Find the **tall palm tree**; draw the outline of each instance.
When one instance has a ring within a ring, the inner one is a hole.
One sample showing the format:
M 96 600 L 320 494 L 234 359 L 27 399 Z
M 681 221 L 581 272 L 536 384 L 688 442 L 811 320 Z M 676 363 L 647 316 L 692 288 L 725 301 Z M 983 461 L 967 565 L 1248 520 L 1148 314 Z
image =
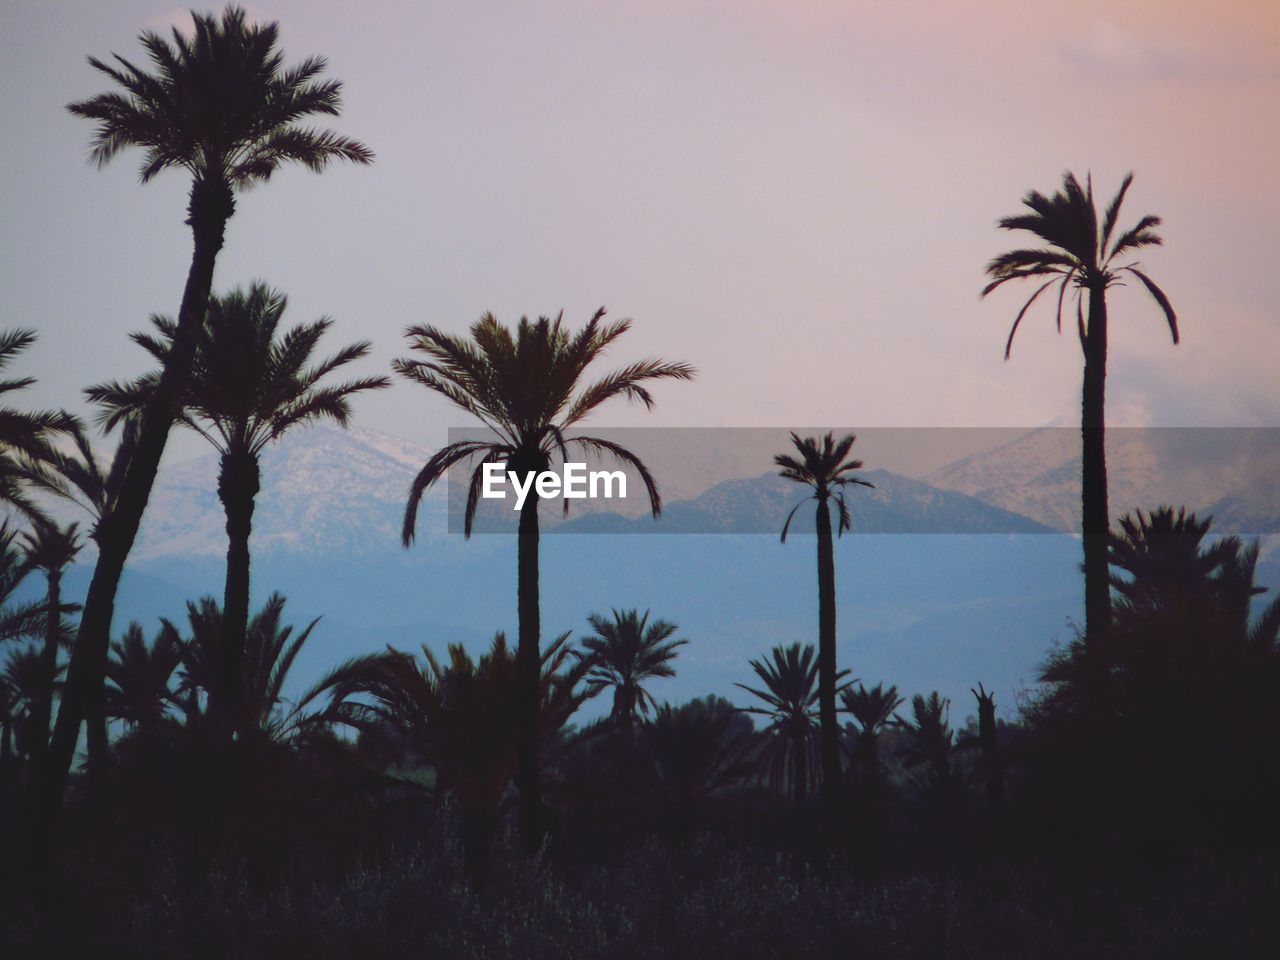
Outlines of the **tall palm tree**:
M 0 505 L 11 507 L 32 521 L 47 519 L 43 510 L 31 496 L 33 490 L 59 491 L 57 478 L 48 467 L 58 454 L 52 441 L 59 435 L 69 433 L 77 424 L 74 418 L 62 411 L 27 412 L 18 410 L 0 402 Z M 0 372 L 7 367 L 36 340 L 35 334 L 27 329 L 0 333 Z M 31 385 L 36 381 L 29 377 L 0 379 L 0 401 L 7 399 L 6 395 Z
M 443 663 L 424 645 L 422 664 L 409 654 L 393 649 L 347 662 L 326 676 L 301 702 L 308 703 L 327 693 L 330 705 L 316 719 L 375 732 L 389 725 L 409 747 L 434 767 L 441 790 L 448 792 L 458 804 L 468 865 L 478 887 L 484 883 L 493 833 L 499 821 L 507 788 L 518 768 L 518 744 L 524 721 L 515 699 L 518 667 L 502 633 L 496 635 L 489 651 L 475 662 L 460 644 L 449 645 L 447 662 Z M 536 736 L 545 742 L 556 735 L 593 691 L 582 684 L 590 662 L 574 655 L 566 632 L 549 645 L 539 658 Z
M 1146 215 L 1127 231 L 1116 231 L 1121 207 L 1134 175 L 1128 173 L 1099 223 L 1090 176 L 1083 188 L 1073 173 L 1065 173 L 1062 188 L 1050 197 L 1031 190 L 1022 201 L 1028 212 L 1002 218 L 998 222 L 1000 229 L 1031 232 L 1046 244 L 1042 247 L 1009 250 L 992 259 L 985 270 L 992 279 L 983 290 L 984 297 L 1006 282 L 1026 278 L 1046 278 L 1019 310 L 1006 341 L 1005 358 L 1010 356 L 1013 339 L 1022 320 L 1034 302 L 1050 287 L 1057 286 L 1057 325 L 1061 331 L 1063 303 L 1069 288 L 1074 288 L 1078 337 L 1084 354 L 1082 397 L 1082 523 L 1084 546 L 1086 643 L 1091 643 L 1108 632 L 1111 614 L 1107 559 L 1109 518 L 1105 448 L 1105 386 L 1108 344 L 1107 290 L 1128 275 L 1136 278 L 1159 305 L 1167 321 L 1174 344 L 1180 341 L 1176 314 L 1166 294 L 1135 262 L 1124 262 L 1124 257 L 1163 242 L 1154 229 L 1162 223 L 1159 217 Z
M 851 476 L 852 471 L 862 468 L 861 460 L 847 459 L 855 441 L 854 435 L 847 435 L 837 442 L 830 431 L 823 438 L 790 436 L 797 455 L 781 454 L 774 457 L 782 477 L 811 487 L 816 501 L 817 557 L 819 612 L 818 680 L 819 684 L 820 747 L 824 809 L 829 829 L 834 826 L 840 792 L 841 768 L 837 711 L 836 608 L 834 554 L 829 502 L 834 500 L 839 512 L 838 536 L 851 527 L 851 520 L 843 489 L 849 485 L 874 486 L 867 481 Z M 784 523 L 781 538 L 785 544 L 788 528 L 803 501 L 794 507 Z
M 96 122 L 90 159 L 101 167 L 126 148 L 140 147 L 144 152 L 140 178 L 144 184 L 168 168 L 184 169 L 192 178 L 186 221 L 193 233 L 193 253 L 176 325 L 174 343 L 151 403 L 141 420 L 135 445 L 115 505 L 99 526 L 100 553 L 84 606 L 43 785 L 48 830 L 53 827 L 86 706 L 101 696 L 115 596 L 127 556 L 132 548 L 179 402 L 180 389 L 189 374 L 197 329 L 203 319 L 226 224 L 235 210 L 234 191 L 266 181 L 282 165 L 296 161 L 317 172 L 339 158 L 366 165 L 374 158 L 367 146 L 328 130 L 300 125 L 305 118 L 339 113 L 341 83 L 320 77 L 326 65 L 322 57 L 310 57 L 293 67 L 285 68 L 276 23 L 249 24 L 243 9 L 228 5 L 220 17 L 194 14 L 190 37 L 175 29 L 171 41 L 148 30 L 139 37 L 155 71 L 150 73 L 116 54 L 114 65 L 91 57 L 89 63 L 121 88 L 68 105 L 72 114 Z
M 61 587 L 63 574 L 79 552 L 82 543 L 77 522 L 62 526 L 48 520 L 37 520 L 32 530 L 23 534 L 24 552 L 31 567 L 42 572 L 46 579 L 44 642 L 39 661 L 42 683 L 30 719 L 31 758 L 34 766 L 42 763 L 47 750 L 56 676 L 58 672 L 58 655 L 65 636 Z
M 611 620 L 593 613 L 587 619 L 595 634 L 580 641 L 590 664 L 587 683 L 595 692 L 611 687 L 614 692 L 611 720 L 629 732 L 640 715 L 648 716 L 656 703 L 644 686 L 646 680 L 674 676 L 675 672 L 671 665 L 680 647 L 689 643 L 687 639 L 671 639 L 677 630 L 675 624 L 660 619 L 649 624 L 650 610 L 641 615 L 637 609 L 624 611 L 613 610 Z
M 250 602 L 250 538 L 256 497 L 260 488 L 260 456 L 265 447 L 294 427 L 328 419 L 346 427 L 353 394 L 391 385 L 386 376 L 366 377 L 333 384 L 323 383 L 334 371 L 368 354 L 369 341 L 359 341 L 312 365 L 312 354 L 333 321 L 327 317 L 283 331 L 279 328 L 288 301 L 283 294 L 257 282 L 248 289 L 211 297 L 203 321 L 195 330 L 195 350 L 189 377 L 180 385 L 178 421 L 206 439 L 220 454 L 218 494 L 224 508 L 228 546 L 223 611 L 224 638 L 218 682 L 213 690 L 215 708 L 224 720 L 236 713 Z M 161 368 L 129 382 L 112 382 L 87 388 L 86 395 L 102 407 L 102 423 L 108 431 L 126 421 L 137 421 L 155 397 L 177 337 L 177 325 L 168 317 L 151 317 L 158 335 L 136 334 L 134 339 L 161 363 Z
M 460 337 L 428 325 L 408 328 L 410 347 L 429 359 L 399 358 L 393 365 L 397 373 L 441 395 L 482 422 L 495 436 L 484 440 L 464 440 L 447 445 L 431 457 L 412 482 L 404 519 L 403 540 L 407 547 L 414 538 L 418 508 L 425 491 L 455 465 L 479 459 L 470 479 L 463 531 L 469 537 L 478 503 L 484 463 L 503 463 L 522 479 L 547 469 L 556 455 L 563 460 L 571 449 L 610 456 L 634 468 L 644 483 L 654 517 L 661 512 L 661 499 L 655 480 L 641 460 L 621 445 L 600 437 L 567 435 L 606 401 L 620 396 L 652 408 L 653 398 L 645 384 L 660 379 L 690 380 L 696 375 L 691 365 L 654 359 L 639 360 L 584 386 L 585 369 L 630 328 L 629 319 L 605 323 L 603 307 L 575 334 L 565 328 L 561 315 L 532 322 L 523 316 L 513 331 L 488 313 L 470 327 L 470 337 Z M 536 736 L 537 668 L 540 647 L 538 498 L 530 495 L 520 512 L 518 536 L 518 578 L 517 711 L 524 721 L 520 728 L 518 784 L 522 838 L 527 849 L 535 850 L 542 840 L 542 820 Z
M 765 729 L 765 747 L 762 759 L 773 789 L 781 790 L 789 781 L 796 807 L 803 806 L 808 789 L 814 779 L 814 734 L 817 727 L 819 690 L 817 686 L 818 670 L 813 646 L 794 643 L 788 647 L 774 646 L 768 658 L 750 660 L 749 664 L 765 688 L 761 689 L 738 683 L 734 684 L 762 700 L 766 706 L 742 708 L 745 712 L 766 717 L 771 721 Z M 847 675 L 848 671 L 840 671 L 837 681 Z

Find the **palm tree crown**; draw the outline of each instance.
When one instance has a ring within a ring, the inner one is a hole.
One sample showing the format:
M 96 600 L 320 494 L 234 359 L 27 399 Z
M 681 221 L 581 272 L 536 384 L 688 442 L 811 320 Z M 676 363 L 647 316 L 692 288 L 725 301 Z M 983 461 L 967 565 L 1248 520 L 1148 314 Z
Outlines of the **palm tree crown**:
M 778 790 L 789 778 L 797 801 L 801 801 L 817 772 L 815 735 L 819 718 L 818 666 L 814 647 L 796 642 L 787 647 L 775 646 L 767 658 L 749 660 L 749 664 L 763 685 L 763 689 L 739 683 L 734 684 L 757 697 L 765 705 L 742 708 L 746 712 L 768 718 L 763 759 L 772 785 Z M 836 673 L 837 683 L 849 674 L 848 669 Z
M 55 435 L 70 433 L 77 424 L 74 418 L 62 411 L 20 411 L 0 402 L 0 503 L 12 506 L 29 518 L 36 520 L 44 519 L 44 512 L 31 497 L 31 491 L 38 489 L 60 493 L 62 487 L 56 475 L 49 468 L 59 455 L 52 442 Z M 36 340 L 35 334 L 27 329 L 0 333 L 0 373 Z M 30 377 L 0 378 L 0 401 L 6 400 L 6 395 L 30 386 L 36 381 Z
M 319 383 L 339 368 L 368 354 L 369 341 L 358 341 L 313 365 L 308 364 L 318 342 L 333 322 L 328 316 L 282 333 L 279 329 L 288 298 L 259 282 L 248 288 L 210 299 L 204 322 L 196 331 L 196 348 L 191 374 L 182 387 L 179 421 L 202 436 L 222 454 L 258 455 L 267 444 L 294 426 L 328 418 L 345 427 L 350 419 L 350 396 L 361 391 L 389 386 L 388 377 L 364 377 L 326 386 Z M 112 382 L 87 388 L 86 395 L 102 407 L 101 421 L 108 431 L 142 413 L 158 385 L 161 373 L 156 370 L 127 383 Z M 150 320 L 160 336 L 137 332 L 132 338 L 164 366 L 176 333 L 176 323 L 168 317 L 154 316 Z
M 341 102 L 341 82 L 320 77 L 326 66 L 324 57 L 313 56 L 286 70 L 277 43 L 280 29 L 276 23 L 248 23 L 244 9 L 229 5 L 220 16 L 194 14 L 190 37 L 173 28 L 171 41 L 149 30 L 139 36 L 155 72 L 148 72 L 116 54 L 113 65 L 91 56 L 88 62 L 122 88 L 67 105 L 70 113 L 96 122 L 89 159 L 101 167 L 126 148 L 140 147 L 144 152 L 139 178 L 145 183 L 167 168 L 182 168 L 192 173 L 196 185 L 247 187 L 267 180 L 283 162 L 298 162 L 317 172 L 337 158 L 363 164 L 371 162 L 374 154 L 362 143 L 330 131 L 301 126 L 299 122 L 315 114 L 337 116 Z M 229 214 L 232 202 L 228 190 L 211 192 L 210 200 L 220 200 Z M 201 191 L 193 189 L 191 214 L 196 215 Z
M 652 408 L 653 398 L 645 384 L 656 379 L 691 380 L 697 372 L 689 364 L 652 359 L 636 361 L 585 386 L 581 383 L 587 367 L 631 327 L 628 319 L 606 323 L 601 307 L 582 330 L 572 334 L 563 324 L 562 315 L 530 321 L 523 316 L 513 331 L 488 313 L 471 327 L 469 340 L 427 325 L 408 328 L 411 348 L 430 359 L 398 358 L 393 365 L 396 372 L 443 396 L 478 419 L 496 435 L 496 439 L 459 441 L 448 445 L 431 457 L 412 483 L 401 535 L 406 546 L 414 539 L 417 512 L 423 493 L 453 465 L 480 456 L 469 486 L 464 529 L 469 537 L 479 497 L 483 463 L 510 462 L 510 469 L 524 472 L 545 469 L 555 454 L 565 457 L 569 448 L 610 455 L 633 467 L 644 481 L 654 517 L 661 512 L 661 496 L 647 467 L 632 453 L 614 442 L 598 437 L 566 435 L 602 404 L 618 395 Z
M 1030 231 L 1046 243 L 1046 247 L 1009 250 L 993 258 L 985 269 L 992 279 L 983 290 L 983 297 L 1012 279 L 1049 277 L 1033 293 L 1017 314 L 1006 343 L 1005 358 L 1009 357 L 1016 330 L 1031 306 L 1049 287 L 1058 284 L 1057 325 L 1061 331 L 1062 309 L 1068 287 L 1075 287 L 1078 333 L 1083 347 L 1088 336 L 1089 318 L 1085 312 L 1081 291 L 1103 290 L 1118 283 L 1125 272 L 1137 278 L 1162 308 L 1175 344 L 1180 342 L 1176 314 L 1164 291 L 1134 262 L 1120 263 L 1121 256 L 1163 242 L 1154 229 L 1163 222 L 1159 216 L 1145 215 L 1129 230 L 1117 233 L 1120 209 L 1134 175 L 1130 172 L 1107 208 L 1099 226 L 1090 176 L 1083 189 L 1073 173 L 1064 174 L 1062 189 L 1048 197 L 1032 189 L 1022 200 L 1030 212 L 1001 218 L 998 223 L 1001 229 Z
M 614 687 L 613 719 L 630 723 L 640 714 L 648 715 L 657 703 L 642 684 L 648 679 L 674 676 L 675 672 L 671 665 L 680 647 L 688 643 L 687 639 L 671 639 L 678 627 L 674 624 L 660 619 L 649 624 L 649 610 L 641 615 L 637 609 L 623 611 L 613 610 L 611 619 L 593 613 L 587 619 L 596 634 L 581 641 L 591 666 L 587 679 L 588 686 L 595 691 L 608 687 Z
M 776 455 L 774 459 L 782 477 L 813 487 L 813 497 L 822 507 L 828 499 L 834 499 L 839 511 L 838 535 L 851 528 L 851 517 L 841 488 L 848 485 L 875 487 L 870 482 L 848 475 L 851 471 L 863 468 L 862 460 L 846 459 L 855 441 L 854 435 L 848 435 L 837 442 L 829 431 L 823 438 L 801 437 L 792 432 L 790 436 L 798 457 L 787 454 Z M 784 543 L 792 519 L 804 501 L 793 507 L 784 524 L 782 538 Z

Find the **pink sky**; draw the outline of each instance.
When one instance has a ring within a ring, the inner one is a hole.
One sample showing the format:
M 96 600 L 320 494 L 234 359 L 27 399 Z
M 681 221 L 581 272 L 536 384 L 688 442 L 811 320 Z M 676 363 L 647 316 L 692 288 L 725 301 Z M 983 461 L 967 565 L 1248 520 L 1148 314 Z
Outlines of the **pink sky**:
M 1021 298 L 1012 290 L 979 303 L 984 261 L 1014 240 L 993 227 L 1028 188 L 1054 189 L 1063 169 L 1090 170 L 1107 196 L 1129 168 L 1137 171 L 1127 217 L 1161 213 L 1167 245 L 1142 257 L 1179 307 L 1185 343 L 1173 349 L 1156 308 L 1131 289 L 1115 292 L 1110 402 L 1115 423 L 1280 424 L 1277 252 L 1280 238 L 1280 7 L 1272 3 L 1085 3 L 595 2 L 376 4 L 261 2 L 252 9 L 280 21 L 289 61 L 318 51 L 346 84 L 347 111 L 335 126 L 367 141 L 379 154 L 375 167 L 313 176 L 294 170 L 243 198 L 216 273 L 219 289 L 262 276 L 289 292 L 296 321 L 332 313 L 341 336 L 375 340 L 374 369 L 401 352 L 400 330 L 417 321 L 462 328 L 487 308 L 506 318 L 564 308 L 578 321 L 601 302 L 637 323 L 617 358 L 656 353 L 693 362 L 704 372 L 697 384 L 664 386 L 653 418 L 620 409 L 608 422 L 670 424 L 1034 425 L 1075 416 L 1080 360 L 1075 340 L 1054 334 L 1048 308 L 1027 319 L 1009 363 L 1001 361 L 1002 342 Z M 84 4 L 7 7 L 0 32 L 3 234 L 0 265 L 11 321 L 43 332 L 25 370 L 42 378 L 35 400 L 75 407 L 81 385 L 141 369 L 144 358 L 124 340 L 152 311 L 175 311 L 189 254 L 178 174 L 141 189 L 130 157 L 99 173 L 83 162 L 89 127 L 62 112 L 62 103 L 105 89 L 83 56 L 137 52 L 136 31 L 175 18 L 167 3 Z M 360 404 L 361 423 L 432 444 L 457 417 L 406 384 Z

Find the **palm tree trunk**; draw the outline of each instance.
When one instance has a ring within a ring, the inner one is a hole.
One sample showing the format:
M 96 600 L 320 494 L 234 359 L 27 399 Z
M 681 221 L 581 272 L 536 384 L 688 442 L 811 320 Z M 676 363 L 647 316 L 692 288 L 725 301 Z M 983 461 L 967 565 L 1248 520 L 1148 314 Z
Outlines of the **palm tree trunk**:
M 518 531 L 518 617 L 519 633 L 516 659 L 517 681 L 517 715 L 519 719 L 517 734 L 517 775 L 519 824 L 522 846 L 531 854 L 541 847 L 543 827 L 538 754 L 540 643 L 538 497 L 530 496 L 522 508 Z
M 39 699 L 34 706 L 31 720 L 32 730 L 31 751 L 32 769 L 39 770 L 48 750 L 58 651 L 60 639 L 61 611 L 60 589 L 62 572 L 60 568 L 46 569 L 47 583 L 46 601 L 48 608 L 46 616 L 44 646 L 41 656 Z
M 182 383 L 188 377 L 194 350 L 194 334 L 205 313 L 217 256 L 223 244 L 225 226 L 234 211 L 234 197 L 226 181 L 196 180 L 191 191 L 188 222 L 192 229 L 194 248 L 172 347 L 156 390 L 143 415 L 135 447 L 113 509 L 100 522 L 96 536 L 100 551 L 82 613 L 46 763 L 38 774 L 37 821 L 34 837 L 36 856 L 46 857 L 61 807 L 64 790 L 85 714 L 100 696 L 104 680 L 114 601 L 124 566 L 137 535 L 176 411 Z
M 222 456 L 217 492 L 224 507 L 228 544 L 223 609 L 223 628 L 222 647 L 218 661 L 218 679 L 211 709 L 215 725 L 229 740 L 240 718 L 241 681 L 250 603 L 250 559 L 249 544 L 256 496 L 260 487 L 260 471 L 256 456 L 245 451 Z
M 822 795 L 825 823 L 830 830 L 834 828 L 838 814 L 840 787 L 839 731 L 837 721 L 835 687 L 836 665 L 836 613 L 833 541 L 829 509 L 826 499 L 820 499 L 817 512 L 817 528 L 819 615 L 819 698 L 820 748 L 822 775 Z
M 794 757 L 793 764 L 793 774 L 794 780 L 793 787 L 794 803 L 797 810 L 801 810 L 805 804 L 807 785 L 809 775 L 808 770 L 807 755 L 809 747 L 807 736 L 800 736 L 795 738 L 793 746 Z
M 1084 346 L 1085 358 L 1082 394 L 1082 523 L 1084 546 L 1085 597 L 1085 637 L 1087 646 L 1095 649 L 1109 630 L 1111 607 L 1107 551 L 1109 520 L 1105 443 L 1105 385 L 1107 354 L 1107 314 L 1104 287 L 1096 286 L 1090 289 L 1088 331 Z

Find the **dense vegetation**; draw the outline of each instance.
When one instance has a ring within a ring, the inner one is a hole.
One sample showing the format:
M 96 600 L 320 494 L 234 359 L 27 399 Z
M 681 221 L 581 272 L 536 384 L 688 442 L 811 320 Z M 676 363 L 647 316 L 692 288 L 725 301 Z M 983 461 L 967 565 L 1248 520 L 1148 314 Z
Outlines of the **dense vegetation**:
M 1059 308 L 1073 287 L 1085 367 L 1082 424 L 1086 622 L 1073 643 L 1047 652 L 1041 683 L 1001 721 L 993 695 L 974 677 L 973 719 L 957 730 L 946 698 L 897 689 L 890 676 L 855 679 L 836 657 L 835 547 L 860 484 L 853 436 L 796 437 L 774 463 L 817 501 L 817 642 L 742 652 L 740 704 L 709 696 L 680 705 L 662 702 L 661 686 L 691 642 L 657 610 L 582 611 L 582 635 L 541 636 L 538 517 L 532 497 L 516 538 L 519 630 L 513 646 L 500 632 L 479 657 L 458 645 L 386 650 L 342 662 L 297 699 L 286 698 L 289 671 L 317 625 L 290 627 L 283 596 L 250 610 L 251 534 L 263 448 L 287 430 L 323 418 L 346 425 L 354 395 L 391 384 L 385 376 L 334 382 L 333 374 L 369 349 L 363 341 L 313 360 L 328 319 L 281 330 L 285 296 L 263 285 L 213 295 L 213 269 L 237 190 L 265 180 L 284 162 L 372 161 L 364 144 L 298 121 L 338 113 L 340 87 L 317 57 L 286 68 L 274 29 L 233 9 L 197 19 L 192 36 L 142 36 L 154 72 L 92 60 L 120 89 L 70 106 L 96 123 L 94 159 L 141 146 L 144 181 L 173 166 L 189 172 L 193 263 L 177 318 L 153 317 L 156 332 L 134 335 L 159 366 L 144 377 L 87 388 L 117 446 L 104 463 L 75 416 L 14 406 L 27 377 L 0 381 L 0 497 L 10 517 L 0 529 L 0 946 L 6 956 L 647 956 L 1247 956 L 1257 951 L 1276 896 L 1280 781 L 1280 601 L 1257 603 L 1259 544 L 1213 535 L 1209 519 L 1164 505 L 1108 523 L 1103 414 L 1107 288 L 1126 270 L 1156 298 L 1177 341 L 1176 315 L 1162 290 L 1121 255 L 1157 243 L 1155 216 L 1118 230 L 1127 180 L 1099 221 L 1090 187 L 1068 174 L 1056 195 L 1027 194 L 1029 213 L 999 222 L 1046 242 L 993 260 L 989 290 L 1011 279 L 1048 277 L 1023 309 L 1056 283 Z M 483 465 L 497 461 L 526 476 L 579 449 L 626 463 L 642 477 L 654 516 L 662 510 L 657 479 L 631 451 L 578 429 L 598 407 L 619 398 L 653 406 L 652 382 L 694 377 L 687 363 L 645 359 L 602 374 L 587 370 L 630 329 L 600 311 L 576 331 L 559 316 L 506 325 L 487 314 L 464 336 L 416 325 L 393 372 L 442 396 L 492 430 L 492 439 L 453 443 L 430 458 L 408 491 L 402 538 L 410 546 L 423 493 L 457 463 L 473 470 L 465 521 L 469 534 Z M 191 601 L 185 621 L 112 627 L 114 595 L 172 426 L 195 429 L 217 449 L 228 544 L 224 595 Z M 87 597 L 67 597 L 61 579 L 89 539 L 98 555 Z M 9 372 L 35 334 L 0 335 L 0 369 Z M 84 508 L 83 527 L 47 515 L 56 497 Z M 42 601 L 11 602 L 21 582 L 43 577 Z M 583 723 L 582 705 L 606 697 L 602 719 Z

